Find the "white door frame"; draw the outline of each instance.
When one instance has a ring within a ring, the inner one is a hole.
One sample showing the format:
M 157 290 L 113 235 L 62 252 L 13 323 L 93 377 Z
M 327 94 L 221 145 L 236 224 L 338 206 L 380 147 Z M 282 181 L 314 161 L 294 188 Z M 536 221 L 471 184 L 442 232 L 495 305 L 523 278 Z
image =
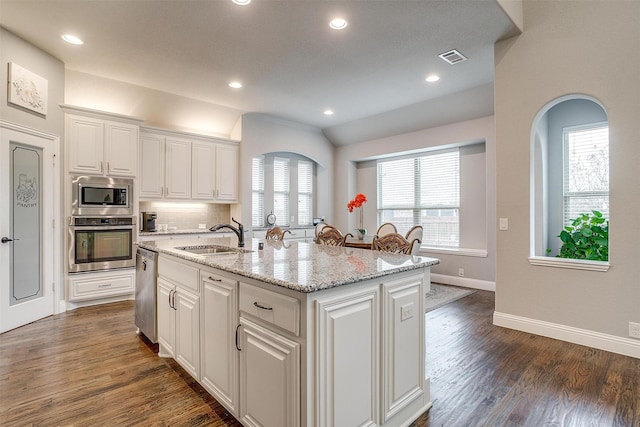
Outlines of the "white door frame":
M 51 260 L 43 260 L 44 263 L 51 262 L 52 266 L 53 294 L 53 313 L 56 314 L 66 310 L 66 305 L 64 300 L 63 273 L 63 268 L 61 255 L 63 254 L 62 240 L 63 226 L 61 219 L 61 203 L 62 197 L 60 181 L 61 166 L 60 151 L 60 137 L 55 135 L 51 134 L 10 122 L 0 120 L 0 128 L 10 130 L 44 139 L 51 142 L 51 154 L 53 158 L 48 158 L 44 160 L 48 162 L 53 162 L 52 168 L 53 178 L 53 209 L 52 216 L 54 224 L 54 228 L 52 233 L 53 239 L 53 251 Z M 52 284 L 45 283 L 46 288 L 51 291 Z

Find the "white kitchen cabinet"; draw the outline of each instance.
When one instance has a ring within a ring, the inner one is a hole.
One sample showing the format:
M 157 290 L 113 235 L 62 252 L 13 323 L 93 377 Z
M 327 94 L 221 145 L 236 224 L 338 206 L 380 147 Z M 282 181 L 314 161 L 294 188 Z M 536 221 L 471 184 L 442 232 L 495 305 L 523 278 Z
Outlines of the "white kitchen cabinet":
M 209 143 L 192 143 L 192 167 L 191 186 L 192 190 L 191 195 L 191 199 L 208 200 L 213 200 L 215 196 L 215 173 L 216 145 Z
M 300 388 L 300 344 L 287 338 L 280 334 L 259 325 L 241 316 L 240 321 L 241 328 L 240 351 L 240 421 L 247 426 L 274 426 L 291 427 L 300 425 L 300 407 L 301 403 Z
M 225 202 L 238 202 L 238 179 L 239 151 L 237 146 L 231 145 L 208 143 L 192 143 L 192 199 L 196 199 Z
M 176 317 L 175 326 L 176 327 L 175 348 L 174 358 L 184 369 L 196 379 L 199 379 L 200 365 L 200 304 L 198 295 L 178 286 L 176 290 L 174 309 Z
M 140 198 L 151 198 L 158 199 L 164 197 L 164 136 L 142 133 L 140 137 L 140 174 L 138 182 L 139 194 Z
M 424 312 L 424 291 L 423 284 L 424 276 L 414 276 L 402 279 L 387 281 L 382 285 L 382 310 L 383 316 L 382 323 L 385 329 L 382 334 L 382 383 L 380 388 L 382 392 L 381 400 L 383 407 L 383 422 L 390 420 L 393 416 L 424 396 L 427 392 L 425 383 L 424 344 L 425 331 Z
M 218 144 L 216 148 L 216 165 L 215 169 L 216 181 L 216 201 L 234 202 L 238 202 L 238 187 L 239 151 L 238 146 Z
M 159 199 L 165 198 L 170 199 L 190 199 L 191 195 L 191 144 L 189 140 L 159 134 L 143 132 L 140 138 L 140 169 L 139 192 L 140 198 Z
M 212 202 L 230 203 L 238 201 L 238 181 L 239 153 L 237 143 L 229 142 L 215 142 L 221 140 L 185 133 L 170 132 L 152 128 L 145 128 L 140 138 L 140 197 L 151 199 L 181 199 L 204 200 Z
M 202 324 L 201 355 L 201 385 L 230 411 L 234 416 L 238 417 L 239 390 L 238 353 L 236 346 L 236 332 L 238 321 L 238 282 L 208 270 L 201 270 L 202 308 L 201 320 Z
M 138 149 L 139 125 L 118 122 L 110 120 L 67 114 L 66 119 L 67 150 L 68 156 L 67 170 L 71 173 L 96 175 L 117 176 L 125 176 L 136 177 L 138 169 Z
M 196 379 L 199 379 L 200 371 L 200 295 L 198 278 L 199 273 L 198 269 L 184 263 L 178 262 L 160 255 L 158 266 L 158 339 L 160 346 L 159 355 L 163 357 L 172 357 L 189 373 Z
M 69 274 L 68 285 L 68 297 L 69 301 L 79 301 L 131 294 L 134 292 L 135 276 L 135 269 L 124 269 L 105 272 L 100 272 L 78 273 Z
M 159 355 L 162 357 L 174 357 L 175 339 L 176 328 L 175 327 L 175 320 L 174 299 L 175 285 L 162 278 L 157 278 L 157 328 L 159 348 Z
M 165 197 L 173 199 L 189 199 L 191 196 L 191 143 L 187 140 L 175 138 L 167 138 L 165 141 Z
M 318 413 L 318 425 L 353 426 L 358 425 L 379 425 L 379 388 L 380 382 L 379 367 L 380 337 L 379 315 L 379 286 L 369 288 L 318 301 L 317 306 L 317 316 L 318 320 L 316 328 L 317 346 L 316 352 L 318 372 L 317 381 L 320 383 L 316 387 L 319 393 L 316 401 Z

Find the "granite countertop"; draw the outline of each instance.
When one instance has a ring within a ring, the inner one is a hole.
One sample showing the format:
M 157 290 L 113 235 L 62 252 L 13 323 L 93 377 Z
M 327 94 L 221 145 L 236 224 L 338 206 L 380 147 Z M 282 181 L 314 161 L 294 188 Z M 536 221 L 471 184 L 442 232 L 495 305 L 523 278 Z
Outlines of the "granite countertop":
M 219 238 L 166 240 L 140 242 L 138 246 L 151 250 L 267 283 L 306 293 L 367 280 L 395 273 L 428 267 L 439 263 L 439 259 L 417 256 L 391 254 L 369 250 L 344 247 L 334 247 L 295 241 L 265 241 L 261 239 L 246 239 L 243 251 L 211 255 L 199 255 L 177 249 L 175 247 L 218 245 L 237 249 L 237 237 L 219 237 Z M 264 250 L 258 250 L 259 242 L 264 242 Z
M 154 232 L 146 231 L 139 231 L 139 236 L 158 236 L 171 235 L 192 234 L 196 234 L 211 233 L 212 235 L 215 233 L 233 233 L 229 230 L 221 230 L 213 232 L 207 228 L 205 229 L 179 229 L 163 231 L 152 231 Z

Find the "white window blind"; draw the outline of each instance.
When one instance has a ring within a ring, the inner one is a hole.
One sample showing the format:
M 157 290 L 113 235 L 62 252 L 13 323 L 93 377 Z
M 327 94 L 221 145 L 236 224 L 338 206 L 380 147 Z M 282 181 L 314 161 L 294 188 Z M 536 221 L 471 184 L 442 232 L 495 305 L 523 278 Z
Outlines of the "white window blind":
M 290 159 L 286 158 L 275 157 L 273 164 L 274 186 L 274 209 L 273 211 L 276 216 L 278 225 L 283 226 L 288 226 L 289 224 L 290 211 L 289 206 L 290 182 Z
M 407 157 L 378 161 L 378 215 L 379 223 L 390 222 L 396 225 L 399 233 L 404 234 L 414 225 L 422 225 L 424 231 L 421 245 L 437 247 L 459 247 L 459 204 L 460 182 L 459 149 L 432 152 L 413 157 Z
M 298 163 L 298 225 L 312 225 L 313 209 L 313 166 L 312 162 L 300 160 Z
M 262 157 L 252 158 L 252 227 L 262 227 L 265 225 L 264 202 L 264 158 Z
M 572 220 L 584 213 L 589 213 L 593 210 L 601 212 L 605 218 L 609 219 L 609 130 L 606 122 L 584 126 L 565 128 L 563 132 L 564 140 L 564 204 L 563 217 L 565 225 L 570 225 Z

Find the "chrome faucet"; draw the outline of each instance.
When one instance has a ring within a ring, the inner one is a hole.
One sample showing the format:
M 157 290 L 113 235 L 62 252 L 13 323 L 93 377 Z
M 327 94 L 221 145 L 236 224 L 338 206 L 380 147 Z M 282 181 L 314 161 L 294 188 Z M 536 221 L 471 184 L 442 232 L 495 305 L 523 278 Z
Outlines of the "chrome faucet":
M 227 228 L 233 231 L 237 235 L 238 239 L 238 247 L 244 247 L 244 228 L 242 224 L 237 221 L 232 217 L 232 221 L 236 223 L 238 226 L 237 228 L 232 225 L 228 224 L 219 224 L 212 226 L 209 230 L 213 232 L 219 230 L 223 228 Z

